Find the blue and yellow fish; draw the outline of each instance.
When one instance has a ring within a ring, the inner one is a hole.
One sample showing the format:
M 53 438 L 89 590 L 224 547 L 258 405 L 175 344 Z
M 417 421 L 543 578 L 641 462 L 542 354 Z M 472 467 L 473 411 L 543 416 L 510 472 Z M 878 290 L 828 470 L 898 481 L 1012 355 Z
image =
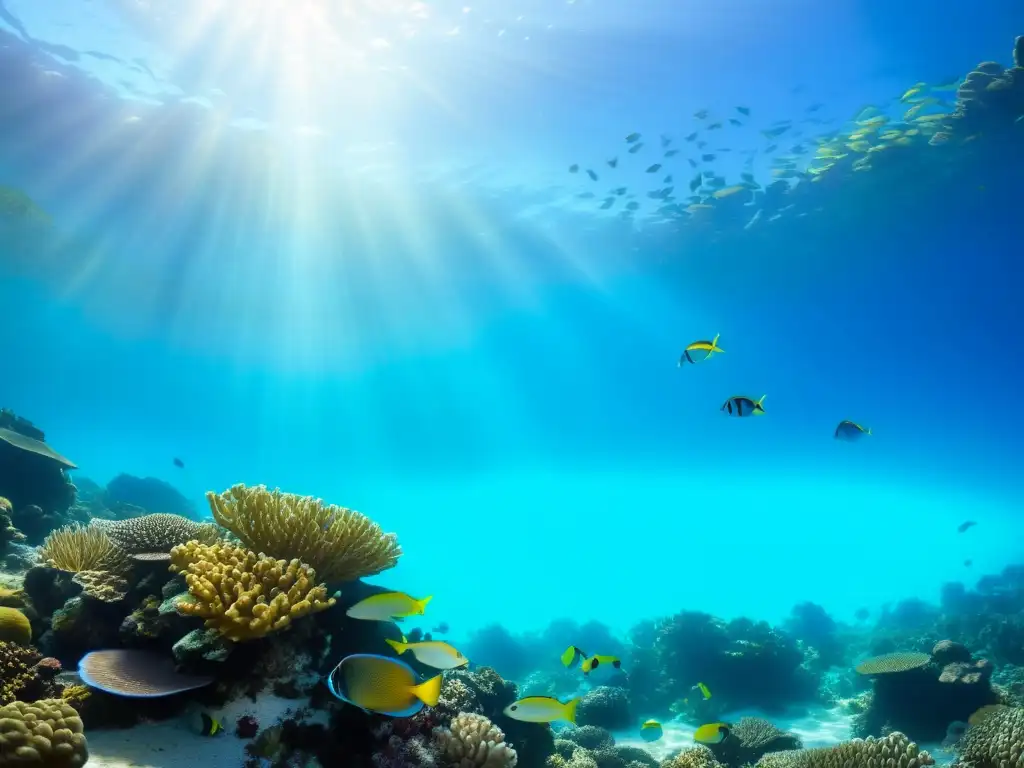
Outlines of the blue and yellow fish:
M 221 723 L 203 711 L 200 715 L 201 725 L 200 734 L 204 736 L 215 736 L 223 731 L 223 727 Z
M 723 741 L 730 733 L 730 725 L 723 723 L 712 723 L 700 726 L 694 733 L 694 740 L 703 744 L 717 744 Z
M 574 667 L 587 657 L 586 653 L 574 645 L 570 645 L 560 656 L 560 660 L 565 667 Z
M 339 699 L 369 712 L 397 717 L 409 717 L 416 714 L 426 705 L 432 707 L 437 705 L 442 682 L 441 674 L 420 683 L 414 670 L 402 661 L 392 658 L 368 654 L 354 654 L 343 659 L 327 677 L 327 687 Z
M 595 655 L 583 660 L 581 668 L 585 676 L 593 670 L 603 665 L 609 665 L 616 669 L 621 668 L 621 661 L 618 657 L 603 655 Z
M 763 407 L 763 401 L 767 395 L 764 395 L 756 401 L 749 397 L 743 396 L 737 396 L 731 397 L 722 405 L 721 410 L 731 416 L 744 417 L 755 415 L 762 415 L 766 412 Z
M 855 441 L 865 436 L 871 436 L 872 432 L 870 428 L 866 428 L 854 422 L 847 420 L 843 420 L 838 425 L 833 436 L 837 439 L 848 441 Z
M 686 363 L 692 364 L 710 359 L 714 353 L 721 353 L 725 351 L 716 345 L 721 334 L 714 336 L 712 341 L 702 340 L 695 341 L 686 346 L 678 362 L 678 367 L 682 367 Z
M 641 727 L 641 738 L 647 742 L 651 742 L 659 740 L 663 734 L 663 730 L 662 725 L 657 721 L 652 719 L 644 722 Z

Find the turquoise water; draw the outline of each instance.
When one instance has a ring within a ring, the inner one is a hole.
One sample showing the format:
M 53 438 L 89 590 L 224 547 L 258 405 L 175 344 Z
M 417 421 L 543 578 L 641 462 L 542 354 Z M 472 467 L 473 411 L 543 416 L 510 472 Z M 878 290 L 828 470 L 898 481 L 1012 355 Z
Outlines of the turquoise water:
M 555 618 L 596 619 L 622 633 L 639 620 L 689 609 L 779 621 L 799 601 L 814 600 L 842 619 L 911 596 L 934 600 L 946 580 L 972 581 L 1020 559 L 1021 322 L 1018 307 L 1021 130 L 976 141 L 977 153 L 955 161 L 938 149 L 923 162 L 950 169 L 946 176 L 909 171 L 861 182 L 856 195 L 828 185 L 775 228 L 742 229 L 746 214 L 724 237 L 666 220 L 649 197 L 629 220 L 597 208 L 609 184 L 645 190 L 647 158 L 631 162 L 624 136 L 638 130 L 654 148 L 663 133 L 681 147 L 701 108 L 729 118 L 743 104 L 752 117 L 709 138 L 717 172 L 733 180 L 745 168 L 742 151 L 759 148 L 750 167 L 763 184 L 771 181 L 761 130 L 821 103 L 801 142 L 836 129 L 867 103 L 903 111 L 894 101 L 913 83 L 961 76 L 984 59 L 1009 67 L 1013 38 L 1024 30 L 1024 10 L 1014 2 L 989 3 L 985 13 L 939 12 L 927 3 L 812 2 L 422 4 L 298 3 L 286 10 L 267 0 L 246 14 L 225 4 L 32 3 L 2 3 L 10 95 L 3 109 L 0 182 L 23 189 L 53 216 L 62 240 L 44 252 L 4 251 L 1 403 L 43 427 L 48 442 L 101 484 L 121 472 L 163 478 L 196 500 L 238 482 L 274 486 L 358 509 L 398 535 L 406 555 L 376 583 L 435 597 L 429 619 L 449 621 L 456 637 L 496 620 L 512 631 L 538 630 Z M 700 366 L 675 367 L 684 344 L 718 334 L 725 353 Z M 718 408 L 732 394 L 767 395 L 763 419 L 729 419 Z M 873 437 L 852 445 L 831 438 L 841 418 L 871 426 Z M 686 151 L 676 161 L 677 189 L 691 177 Z M 567 170 L 572 163 L 600 170 L 600 184 Z

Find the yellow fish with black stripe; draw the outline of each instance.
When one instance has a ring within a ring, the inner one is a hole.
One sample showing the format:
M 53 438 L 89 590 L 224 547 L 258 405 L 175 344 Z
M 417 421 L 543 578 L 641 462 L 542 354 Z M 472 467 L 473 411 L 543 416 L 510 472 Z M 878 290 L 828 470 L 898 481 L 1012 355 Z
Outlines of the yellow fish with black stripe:
M 575 724 L 576 710 L 581 698 L 574 698 L 567 702 L 562 702 L 556 698 L 544 696 L 532 696 L 517 700 L 503 709 L 503 714 L 513 719 L 526 722 L 541 723 L 547 723 L 562 720 Z
M 681 367 L 686 363 L 692 364 L 705 361 L 711 358 L 714 353 L 722 353 L 725 351 L 718 346 L 719 334 L 711 341 L 703 340 L 694 341 L 686 346 L 679 360 L 677 367 Z
M 694 733 L 694 740 L 702 744 L 716 744 L 720 743 L 729 736 L 731 729 L 729 725 L 724 723 L 713 723 L 700 726 Z
M 617 657 L 605 655 L 594 655 L 584 660 L 581 666 L 584 675 L 588 675 L 593 670 L 603 665 L 609 665 L 616 669 L 621 668 L 621 660 Z
M 749 397 L 745 396 L 735 396 L 731 397 L 722 405 L 721 410 L 731 416 L 742 417 L 746 417 L 754 415 L 764 415 L 763 401 L 767 395 L 764 395 L 756 401 Z
M 413 669 L 398 659 L 368 654 L 354 654 L 344 658 L 327 677 L 327 687 L 337 698 L 360 708 L 367 712 L 397 717 L 411 717 L 425 706 L 433 707 L 437 705 L 442 683 L 442 674 L 421 682 Z
M 586 659 L 587 655 L 584 651 L 573 645 L 571 645 L 561 654 L 560 659 L 563 665 L 568 668 L 573 667 L 580 663 L 582 660 Z

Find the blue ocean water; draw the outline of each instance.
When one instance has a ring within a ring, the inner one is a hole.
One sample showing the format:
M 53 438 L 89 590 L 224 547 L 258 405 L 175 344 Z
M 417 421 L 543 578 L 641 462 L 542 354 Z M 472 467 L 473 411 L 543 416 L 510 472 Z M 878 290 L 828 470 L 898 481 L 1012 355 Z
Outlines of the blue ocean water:
M 201 504 L 204 491 L 257 482 L 356 508 L 397 534 L 406 552 L 397 568 L 372 581 L 434 597 L 430 614 L 462 637 L 494 621 L 515 632 L 541 629 L 553 619 L 600 620 L 615 631 L 684 609 L 778 621 L 800 601 L 813 600 L 841 618 L 908 597 L 936 600 L 942 583 L 997 571 L 1021 558 L 1021 462 L 1020 164 L 1023 130 L 989 143 L 944 182 L 909 169 L 845 198 L 841 190 L 773 228 L 702 237 L 659 215 L 648 197 L 628 220 L 597 208 L 609 182 L 642 188 L 646 161 L 629 165 L 624 136 L 640 131 L 653 148 L 663 133 L 680 146 L 702 108 L 729 117 L 743 104 L 752 116 L 710 138 L 718 172 L 733 179 L 745 168 L 740 151 L 765 146 L 759 131 L 821 103 L 803 141 L 837 127 L 867 104 L 892 104 L 910 85 L 961 76 L 984 59 L 1010 66 L 1013 37 L 1024 30 L 1024 6 L 995 1 L 968 13 L 923 2 L 615 2 L 421 3 L 393 2 L 6 2 L 0 3 L 4 102 L 0 107 L 0 183 L 24 190 L 55 219 L 60 247 L 3 253 L 0 402 L 44 428 L 48 442 L 101 484 L 122 472 L 165 479 Z M 701 366 L 676 368 L 684 344 L 718 334 L 726 352 Z M 730 420 L 718 408 L 733 394 L 766 395 L 764 418 Z M 831 437 L 841 418 L 871 426 L 872 438 L 848 445 Z M 600 171 L 600 184 L 566 170 L 573 162 Z M 768 184 L 769 161 L 759 153 L 751 171 Z M 677 157 L 679 189 L 692 173 Z

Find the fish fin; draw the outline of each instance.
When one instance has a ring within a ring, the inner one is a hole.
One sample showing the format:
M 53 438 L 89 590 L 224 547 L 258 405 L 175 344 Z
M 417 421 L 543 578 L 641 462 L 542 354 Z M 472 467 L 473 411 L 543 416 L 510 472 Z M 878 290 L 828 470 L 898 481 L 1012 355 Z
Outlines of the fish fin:
M 717 343 L 720 337 L 720 334 L 716 334 L 713 340 L 711 345 L 712 349 L 711 351 L 721 353 L 725 351 L 719 347 Z
M 441 689 L 443 678 L 440 674 L 412 688 L 412 693 L 420 700 L 430 707 L 435 707 L 438 701 Z
M 581 699 L 578 697 L 571 699 L 565 706 L 564 711 L 564 719 L 575 726 L 576 720 L 576 713 L 577 707 Z
M 406 646 L 404 635 L 403 637 L 403 641 L 399 642 L 389 638 L 385 638 L 385 642 L 397 652 L 400 655 L 404 653 L 408 648 L 407 644 Z
M 426 605 L 431 601 L 433 596 L 429 595 L 421 600 L 416 601 L 421 614 L 425 612 Z
M 871 428 L 867 428 L 866 430 L 866 434 L 869 436 L 872 436 L 872 430 Z

